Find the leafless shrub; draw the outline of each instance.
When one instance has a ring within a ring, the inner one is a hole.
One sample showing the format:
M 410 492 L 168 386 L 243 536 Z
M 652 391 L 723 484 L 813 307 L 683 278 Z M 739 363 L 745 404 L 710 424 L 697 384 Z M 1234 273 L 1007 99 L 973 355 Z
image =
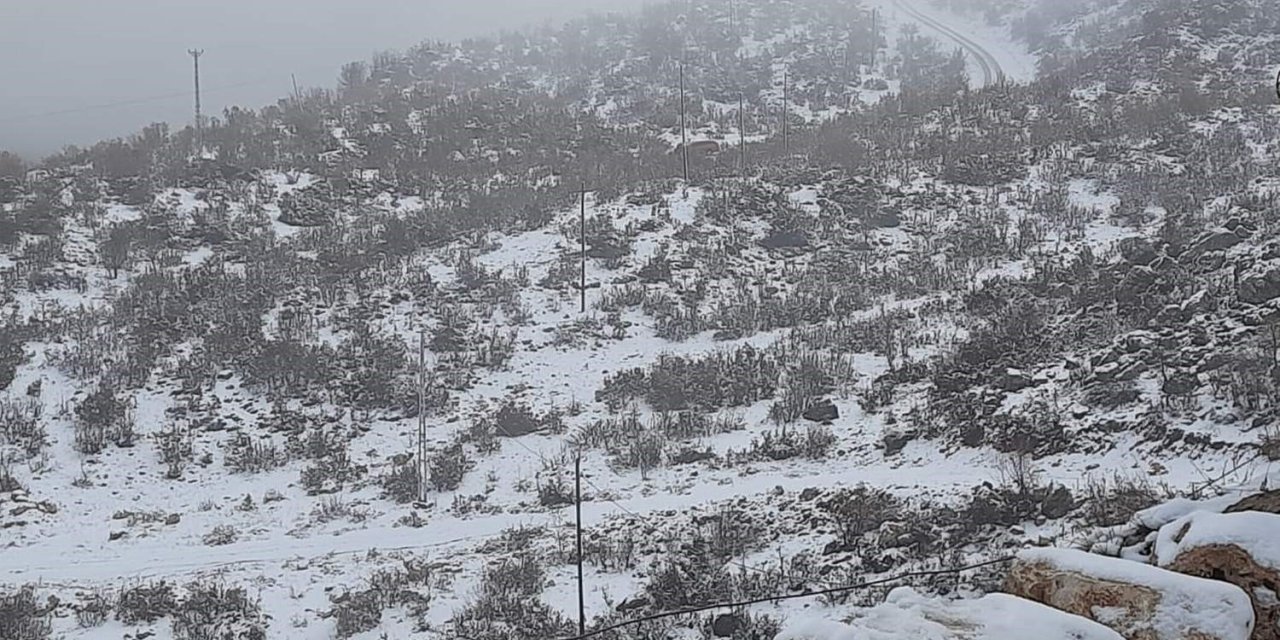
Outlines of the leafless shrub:
M 220 546 L 234 543 L 238 538 L 238 531 L 233 525 L 224 524 L 216 526 L 202 537 L 202 542 L 207 546 Z
M 1160 500 L 1161 494 L 1146 479 L 1140 476 L 1116 473 L 1109 479 L 1106 475 L 1091 476 L 1087 479 L 1079 498 L 1081 505 L 1081 519 L 1088 525 L 1096 527 L 1105 527 L 1127 523 L 1136 512 L 1154 505 Z
M 175 479 L 180 478 L 185 467 L 192 462 L 193 454 L 192 432 L 188 429 L 181 429 L 175 424 L 166 430 L 153 434 L 153 440 L 162 462 L 167 468 L 165 478 Z
M 78 626 L 82 628 L 92 628 L 100 626 L 109 618 L 114 608 L 114 594 L 104 591 L 95 590 L 84 595 L 74 608 Z
M 463 446 L 460 442 L 455 442 L 432 454 L 428 460 L 428 479 L 432 487 L 439 491 L 450 491 L 456 489 L 460 484 L 471 464 Z
M 285 455 L 279 450 L 271 439 L 266 437 L 256 439 L 245 433 L 237 433 L 228 443 L 225 447 L 225 464 L 236 473 L 255 473 L 272 470 L 282 465 L 287 461 Z
M 139 585 L 122 590 L 119 596 L 116 611 L 117 618 L 125 625 L 136 625 L 140 623 L 150 623 L 170 615 L 177 609 L 177 598 L 172 586 L 165 581 Z
M 266 640 L 267 621 L 258 602 L 250 599 L 243 588 L 230 588 L 218 583 L 197 583 L 186 586 L 186 594 L 174 612 L 172 626 L 176 640 L 224 640 L 228 638 L 243 640 Z
M 404 454 L 399 461 L 393 461 L 389 470 L 379 479 L 384 495 L 398 503 L 403 504 L 414 502 L 420 497 L 420 465 L 412 458 L 412 454 Z
M 47 434 L 41 422 L 43 405 L 37 398 L 16 399 L 0 399 L 0 448 L 11 446 L 22 452 L 28 457 L 36 457 L 47 445 Z
M 51 619 L 52 607 L 42 607 L 37 603 L 34 588 L 30 586 L 24 586 L 12 592 L 0 592 L 0 637 L 15 640 L 47 640 L 52 634 Z

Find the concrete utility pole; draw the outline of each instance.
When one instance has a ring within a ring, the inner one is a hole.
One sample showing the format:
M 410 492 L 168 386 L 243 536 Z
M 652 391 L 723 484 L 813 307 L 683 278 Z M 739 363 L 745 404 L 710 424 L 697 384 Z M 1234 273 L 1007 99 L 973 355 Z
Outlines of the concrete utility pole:
M 203 54 L 203 50 L 191 49 L 187 52 L 192 56 L 194 65 L 195 105 L 196 151 L 198 155 L 203 152 L 203 121 L 201 111 L 199 59 Z

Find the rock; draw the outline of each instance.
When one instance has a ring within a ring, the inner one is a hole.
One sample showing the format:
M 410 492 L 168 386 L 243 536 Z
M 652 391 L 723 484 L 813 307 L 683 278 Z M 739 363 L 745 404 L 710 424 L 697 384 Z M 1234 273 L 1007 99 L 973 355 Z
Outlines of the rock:
M 1138 265 L 1146 265 L 1151 263 L 1158 255 L 1155 248 L 1149 240 L 1139 237 L 1121 239 L 1116 245 L 1122 259 L 1131 264 Z
M 1237 245 L 1244 240 L 1238 235 L 1228 230 L 1217 230 L 1206 234 L 1196 241 L 1188 250 L 1188 257 L 1194 258 L 1212 252 L 1223 251 Z
M 810 501 L 816 498 L 821 494 L 821 490 L 815 487 L 809 487 L 801 491 L 800 498 L 801 501 Z
M 1145 564 L 1068 549 L 1029 549 L 1021 552 L 1006 578 L 1005 592 L 1045 604 L 1060 610 L 1089 618 L 1109 627 L 1130 640 L 1248 640 L 1253 627 L 1254 615 L 1249 597 L 1238 586 L 1181 574 Z
M 1248 511 L 1256 511 L 1276 514 L 1280 514 L 1280 489 L 1277 489 L 1248 496 L 1226 508 L 1223 513 L 1232 513 Z
M 1005 371 L 997 381 L 996 386 L 1000 389 L 1007 392 L 1017 392 L 1033 386 L 1034 382 L 1031 376 L 1020 370 L 1010 368 Z
M 1261 264 L 1257 264 L 1246 270 L 1239 276 L 1237 290 L 1238 297 L 1241 301 L 1253 304 L 1262 304 L 1280 296 L 1280 262 L 1270 261 Z
M 123 530 L 117 530 L 109 533 L 109 541 L 115 541 L 124 537 L 128 533 Z
M 1254 511 L 1227 513 L 1196 512 L 1162 527 L 1157 537 L 1154 556 L 1158 565 L 1184 574 L 1224 581 L 1240 588 L 1251 598 L 1255 619 L 1252 640 L 1280 640 L 1280 553 L 1280 515 Z
M 911 441 L 915 439 L 915 434 L 908 431 L 900 430 L 886 430 L 882 437 L 882 444 L 884 448 L 884 455 L 889 456 L 895 455 L 901 452 Z
M 1199 381 L 1197 375 L 1192 371 L 1184 371 L 1178 370 L 1170 373 L 1162 385 L 1162 392 L 1167 395 L 1182 396 L 1189 395 L 1195 391 L 1199 385 Z
M 744 628 L 745 624 L 743 620 L 738 616 L 733 614 L 723 614 L 716 616 L 712 624 L 712 632 L 715 637 L 726 638 L 734 637 L 740 629 Z
M 858 616 L 843 623 L 805 620 L 799 617 L 784 626 L 778 639 L 795 640 L 872 639 L 987 640 L 1123 640 L 1121 635 L 1099 623 L 1005 594 L 989 594 L 980 598 L 955 600 L 925 596 L 908 587 L 901 587 L 891 591 L 883 603 L 860 612 Z
M 650 605 L 650 600 L 644 596 L 638 596 L 624 600 L 616 608 L 618 612 L 625 613 L 644 608 Z
M 839 411 L 835 404 L 828 400 L 824 400 L 816 403 L 804 411 L 803 418 L 810 421 L 822 423 L 834 421 L 839 418 Z
M 806 235 L 800 231 L 785 231 L 774 233 L 763 239 L 759 243 L 763 248 L 772 250 L 809 247 L 809 241 Z
M 181 518 L 180 514 L 176 513 L 172 513 L 167 515 L 165 519 L 164 524 L 170 526 L 178 524 L 180 522 Z

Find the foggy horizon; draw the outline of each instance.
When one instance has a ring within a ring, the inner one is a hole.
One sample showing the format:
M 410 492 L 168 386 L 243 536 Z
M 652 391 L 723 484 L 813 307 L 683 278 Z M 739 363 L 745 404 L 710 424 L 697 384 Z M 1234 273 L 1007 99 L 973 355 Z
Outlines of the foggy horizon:
M 377 51 L 403 51 L 426 40 L 455 40 L 563 22 L 582 15 L 639 7 L 652 0 L 521 0 L 519 11 L 498 0 L 455 3 L 433 0 L 417 3 L 384 3 L 378 10 L 347 2 L 324 0 L 304 11 L 278 3 L 252 3 L 242 0 L 203 5 L 187 0 L 163 3 L 152 0 L 128 0 L 131 10 L 121 10 L 119 4 L 86 0 L 66 0 L 45 4 L 26 3 L 10 8 L 6 20 L 10 33 L 0 44 L 0 57 L 23 64 L 0 66 L 0 80 L 9 95 L 0 105 L 0 147 L 35 163 L 69 145 L 85 147 L 100 141 L 129 135 L 154 122 L 167 122 L 176 130 L 193 120 L 191 48 L 204 49 L 201 65 L 203 107 L 206 115 L 217 116 L 230 105 L 258 109 L 292 93 L 291 73 L 301 87 L 334 87 L 341 65 L 356 60 L 367 60 Z

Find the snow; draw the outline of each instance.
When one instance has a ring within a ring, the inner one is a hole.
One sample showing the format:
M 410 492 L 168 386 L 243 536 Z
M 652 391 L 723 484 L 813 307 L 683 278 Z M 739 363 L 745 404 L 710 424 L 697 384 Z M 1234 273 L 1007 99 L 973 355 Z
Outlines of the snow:
M 1173 564 L 1181 553 L 1200 547 L 1219 545 L 1238 547 L 1248 552 L 1255 562 L 1263 566 L 1280 570 L 1280 515 L 1262 512 L 1215 513 L 1206 511 L 1198 511 L 1179 518 L 1160 528 L 1155 548 L 1157 565 L 1166 566 Z
M 1207 499 L 1195 500 L 1187 498 L 1175 498 L 1160 504 L 1138 512 L 1133 517 L 1134 522 L 1148 529 L 1156 530 L 1171 522 L 1197 511 L 1221 512 L 1239 500 L 1239 495 L 1226 495 Z
M 1254 620 L 1252 607 L 1248 596 L 1236 586 L 1227 583 L 1180 574 L 1142 563 L 1116 559 L 1071 549 L 1038 548 L 1024 550 L 1017 555 L 1020 563 L 1042 563 L 1062 571 L 1079 573 L 1096 579 L 1149 588 L 1161 595 L 1151 617 L 1151 624 L 1158 637 L 1182 637 L 1187 631 L 1198 629 L 1224 640 L 1248 640 Z
M 851 621 L 842 623 L 816 618 L 797 618 L 784 628 L 777 640 L 1005 640 L 1023 640 L 1034 637 L 1040 640 L 1122 640 L 1122 636 L 1099 623 L 1036 603 L 1004 594 L 991 594 L 975 599 L 949 601 L 925 596 L 908 587 L 900 587 L 889 593 L 885 603 L 861 612 Z

